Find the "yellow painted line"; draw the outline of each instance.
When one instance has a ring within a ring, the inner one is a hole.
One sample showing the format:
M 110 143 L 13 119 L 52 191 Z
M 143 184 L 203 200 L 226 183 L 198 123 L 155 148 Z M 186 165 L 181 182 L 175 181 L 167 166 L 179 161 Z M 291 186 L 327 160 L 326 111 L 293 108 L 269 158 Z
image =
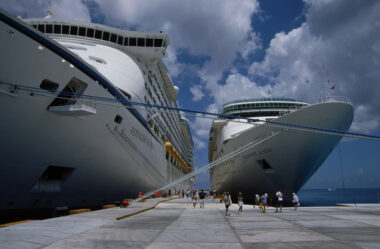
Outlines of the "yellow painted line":
M 165 200 L 164 200 L 157 202 L 154 206 L 141 210 L 137 211 L 133 213 L 132 213 L 122 216 L 114 218 L 117 220 L 121 220 L 131 216 L 133 216 L 147 211 L 153 209 L 161 203 L 165 202 L 179 198 L 180 197 L 174 197 L 176 198 L 172 198 Z
M 349 207 L 349 205 L 341 204 L 337 204 L 337 203 L 333 205 L 336 207 Z
M 20 224 L 34 221 L 36 220 L 24 220 L 22 221 L 18 221 L 4 224 L 0 224 L 0 227 L 6 227 L 18 224 Z
M 69 210 L 69 213 L 70 215 L 83 213 L 87 212 L 91 212 L 91 209 L 77 209 L 73 210 Z
M 109 204 L 107 205 L 103 205 L 103 207 L 101 208 L 105 209 L 117 207 L 116 206 L 115 204 Z

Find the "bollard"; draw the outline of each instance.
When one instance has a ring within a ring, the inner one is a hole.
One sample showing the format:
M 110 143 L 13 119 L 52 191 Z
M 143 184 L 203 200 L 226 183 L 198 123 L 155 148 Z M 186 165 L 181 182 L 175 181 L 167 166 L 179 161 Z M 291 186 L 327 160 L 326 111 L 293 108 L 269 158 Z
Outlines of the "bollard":
M 123 200 L 120 206 L 121 208 L 125 208 L 129 205 L 129 201 L 125 200 Z

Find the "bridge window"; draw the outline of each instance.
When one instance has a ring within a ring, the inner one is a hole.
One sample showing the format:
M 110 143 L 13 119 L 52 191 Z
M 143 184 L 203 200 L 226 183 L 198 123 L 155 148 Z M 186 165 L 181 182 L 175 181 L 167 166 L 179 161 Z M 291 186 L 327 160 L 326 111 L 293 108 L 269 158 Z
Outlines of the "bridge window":
M 102 31 L 98 30 L 96 30 L 95 33 L 95 38 L 97 39 L 101 39 L 102 35 Z
M 92 37 L 90 38 L 94 37 L 94 29 L 92 29 L 88 28 L 87 31 L 87 35 L 85 36 L 90 37 Z
M 146 47 L 153 47 L 153 39 L 151 38 L 147 38 L 146 41 Z
M 62 25 L 62 34 L 69 34 L 69 26 L 67 25 Z
M 125 37 L 124 40 L 124 46 L 128 46 L 129 45 L 128 41 L 128 37 Z
M 70 35 L 77 35 L 78 29 L 78 27 L 76 26 L 71 26 L 70 31 Z
M 46 27 L 46 28 L 45 32 L 48 33 L 52 33 L 53 29 L 53 26 L 51 24 L 47 24 Z
M 84 27 L 79 27 L 79 36 L 86 36 L 86 28 Z
M 161 47 L 163 39 L 155 39 L 154 42 L 154 47 Z
M 118 36 L 118 38 L 117 42 L 119 45 L 123 45 L 123 37 L 122 36 Z
M 43 33 L 45 33 L 45 26 L 41 24 L 38 25 L 38 30 Z
M 145 46 L 145 39 L 143 38 L 138 38 L 138 46 L 141 47 Z
M 129 38 L 129 46 L 136 46 L 136 38 Z
M 60 34 L 61 32 L 61 25 L 54 25 L 54 33 L 56 34 Z
M 110 33 L 108 32 L 103 32 L 103 36 L 102 39 L 106 41 L 109 41 L 110 35 Z
M 117 37 L 117 35 L 112 33 L 111 36 L 110 41 L 114 43 L 116 43 Z

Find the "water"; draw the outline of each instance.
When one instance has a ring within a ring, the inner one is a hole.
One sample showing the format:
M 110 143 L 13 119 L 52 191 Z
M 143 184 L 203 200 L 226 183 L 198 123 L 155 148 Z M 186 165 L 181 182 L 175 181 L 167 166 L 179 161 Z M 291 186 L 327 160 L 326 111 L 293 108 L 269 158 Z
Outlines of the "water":
M 380 203 L 380 188 L 372 189 L 366 189 L 360 188 L 362 189 L 303 189 L 298 192 L 298 198 L 299 196 L 301 206 L 332 206 L 337 203 L 355 203 L 355 201 L 358 203 Z

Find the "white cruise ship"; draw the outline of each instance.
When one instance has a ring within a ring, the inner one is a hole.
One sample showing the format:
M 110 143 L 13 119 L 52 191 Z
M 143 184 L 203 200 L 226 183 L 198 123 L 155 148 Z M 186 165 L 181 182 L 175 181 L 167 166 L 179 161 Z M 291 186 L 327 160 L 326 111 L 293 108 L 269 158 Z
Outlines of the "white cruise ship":
M 92 23 L 58 20 L 51 16 L 40 19 L 19 19 L 0 9 L 0 111 L 1 115 L 0 132 L 0 210 L 13 210 L 64 207 L 92 207 L 115 202 L 125 198 L 135 198 L 138 192 L 146 192 L 164 185 L 193 170 L 193 142 L 187 120 L 177 111 L 167 112 L 135 104 L 143 103 L 173 107 L 177 107 L 178 88 L 173 83 L 161 58 L 165 56 L 169 39 L 167 34 L 127 31 Z M 194 183 L 191 179 L 173 188 L 190 189 Z
M 267 193 L 271 199 L 279 189 L 283 192 L 286 201 L 290 201 L 292 192 L 297 192 L 318 169 L 341 139 L 340 136 L 329 135 L 295 129 L 291 129 L 284 126 L 275 126 L 261 122 L 254 122 L 238 118 L 240 117 L 312 127 L 343 131 L 347 131 L 353 120 L 353 108 L 347 99 L 327 97 L 321 103 L 312 105 L 308 103 L 285 98 L 269 98 L 240 100 L 227 103 L 223 106 L 222 114 L 226 115 L 237 116 L 237 118 L 220 118 L 214 121 L 210 131 L 209 154 L 209 161 L 212 162 L 250 143 L 257 144 L 229 159 L 222 161 L 210 170 L 211 187 L 220 192 L 243 193 L 246 199 L 252 199 L 256 193 L 261 194 Z

